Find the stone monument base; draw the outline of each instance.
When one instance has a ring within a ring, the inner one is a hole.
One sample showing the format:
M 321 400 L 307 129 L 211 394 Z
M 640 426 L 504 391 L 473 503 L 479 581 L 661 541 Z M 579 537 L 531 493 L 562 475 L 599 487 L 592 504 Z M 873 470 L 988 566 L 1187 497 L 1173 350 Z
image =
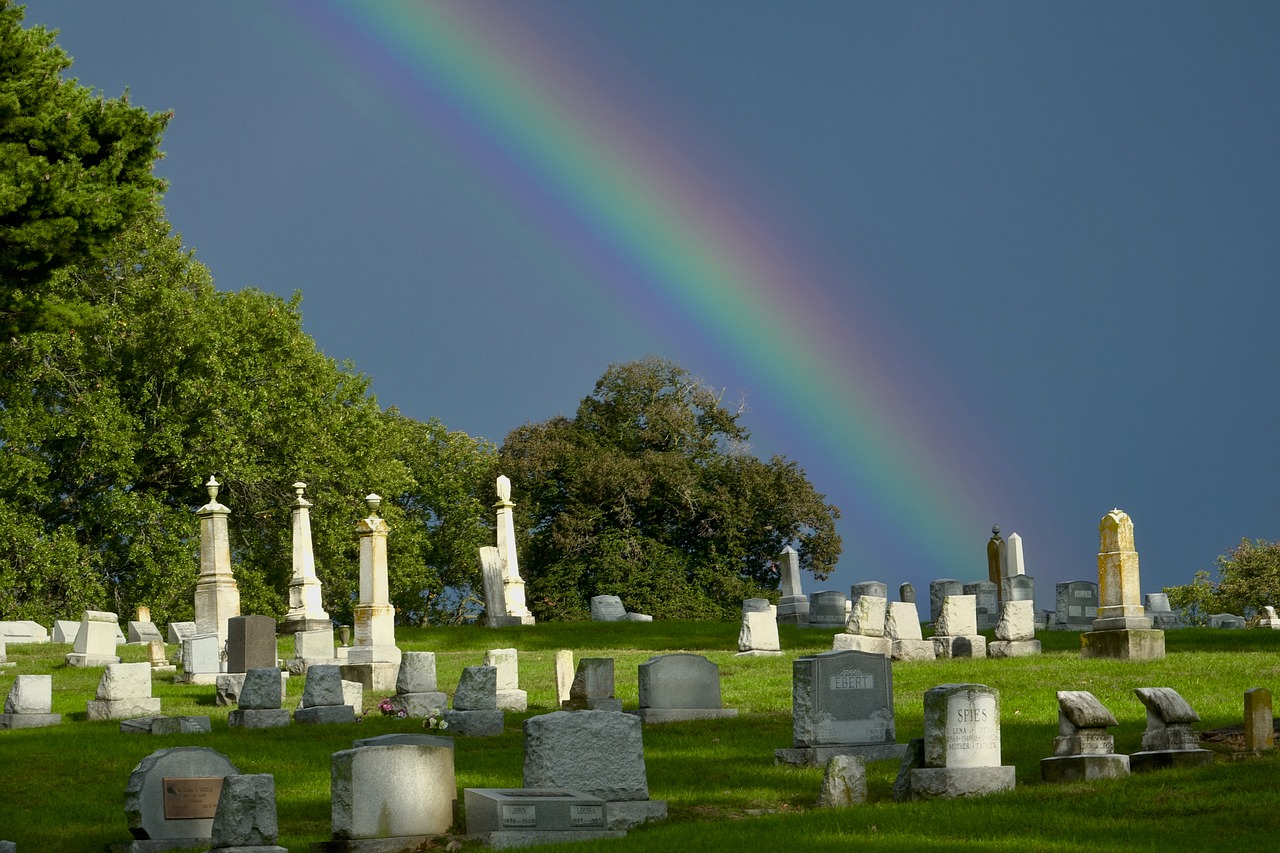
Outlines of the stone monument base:
M 782 650 L 761 650 L 751 649 L 753 650 L 741 651 L 735 654 L 735 657 L 782 656 Z
M 66 654 L 65 658 L 67 665 L 73 667 L 104 667 L 114 663 L 118 663 L 122 660 L 117 656 L 90 655 L 75 652 Z
M 967 658 L 985 658 L 987 654 L 987 642 L 985 637 L 981 635 L 970 635 L 966 636 L 935 636 L 931 638 L 934 645 L 936 659 Z
M 632 801 L 605 801 L 605 814 L 606 830 L 626 830 L 649 821 L 665 820 L 667 816 L 667 802 L 660 800 L 636 800 Z
M 597 830 L 586 830 L 533 831 L 503 830 L 466 836 L 480 841 L 492 849 L 513 849 L 536 845 L 573 842 L 585 840 L 626 838 L 625 830 Z
M 61 724 L 62 715 L 51 713 L 13 713 L 9 714 L 0 714 L 0 730 L 34 728 Z
M 803 766 L 825 767 L 830 758 L 837 756 L 859 756 L 866 762 L 886 760 L 894 760 L 901 761 L 906 752 L 908 745 L 904 743 L 885 743 L 883 744 L 833 745 L 813 747 L 800 747 L 775 750 L 775 764 L 789 764 Z
M 909 799 L 947 799 L 961 797 L 980 796 L 1014 789 L 1016 780 L 1016 768 L 1012 766 L 995 766 L 968 768 L 920 768 L 909 771 Z
M 365 690 L 381 693 L 394 693 L 399 669 L 399 663 L 383 662 L 352 662 L 350 655 L 348 661 L 340 667 L 342 680 L 360 683 Z
M 634 711 L 629 712 L 639 717 L 643 723 L 662 723 L 693 720 L 718 719 L 735 717 L 739 714 L 736 708 L 723 708 L 719 709 L 703 708 L 687 709 L 669 708 L 641 708 Z
M 287 726 L 291 724 L 291 715 L 288 709 L 239 709 L 230 712 L 228 716 L 228 726 L 232 728 L 261 729 Z
M 1139 661 L 1156 660 L 1165 658 L 1164 632 L 1156 629 L 1124 629 L 1109 631 L 1089 631 L 1081 634 L 1081 658 L 1107 658 Z
M 892 641 L 888 638 L 883 636 L 877 637 L 846 633 L 834 635 L 832 651 L 856 651 L 877 654 L 881 654 L 886 657 L 890 657 L 892 652 Z
M 1129 756 L 1130 766 L 1133 773 L 1145 772 L 1173 767 L 1199 767 L 1213 765 L 1215 752 L 1203 749 L 1191 749 L 1189 750 L 1156 750 L 1135 752 Z
M 1047 757 L 1041 760 L 1040 766 L 1043 781 L 1052 783 L 1085 781 L 1097 779 L 1116 778 L 1130 775 L 1130 757 L 1122 754 L 1086 754 L 1080 755 Z
M 352 723 L 356 722 L 356 716 L 354 708 L 350 705 L 338 705 L 315 706 L 306 708 L 299 708 L 293 712 L 294 722 L 301 724 L 319 724 Z
M 923 640 L 893 640 L 891 648 L 891 659 L 897 661 L 919 661 L 924 660 L 931 661 L 936 660 L 936 651 L 932 639 Z
M 497 705 L 500 710 L 514 712 L 525 712 L 528 708 L 527 692 L 519 689 L 511 690 L 497 690 Z
M 1041 642 L 1037 640 L 1019 640 L 1015 641 L 999 640 L 993 640 L 988 645 L 988 656 L 992 658 L 1013 658 L 1037 655 L 1041 653 Z
M 105 700 L 88 700 L 87 705 L 87 718 L 92 721 L 112 720 L 146 716 L 159 716 L 161 712 L 161 700 L 157 698 L 141 698 L 137 699 Z
M 417 693 L 397 694 L 391 698 L 392 707 L 397 711 L 404 710 L 409 717 L 418 718 L 441 715 L 448 707 L 447 695 L 442 692 L 423 692 Z
M 333 621 L 327 618 L 301 617 L 286 618 L 279 623 L 277 630 L 278 635 L 291 635 L 302 632 L 311 631 L 333 631 Z
M 451 735 L 474 736 L 494 736 L 502 734 L 504 727 L 504 713 L 500 710 L 449 710 L 444 712 L 444 719 Z

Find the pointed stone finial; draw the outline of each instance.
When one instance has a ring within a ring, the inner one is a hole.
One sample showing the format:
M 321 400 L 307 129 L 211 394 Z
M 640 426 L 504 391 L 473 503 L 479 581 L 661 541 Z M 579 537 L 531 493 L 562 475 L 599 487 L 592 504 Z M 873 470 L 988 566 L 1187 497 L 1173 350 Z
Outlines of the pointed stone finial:
M 1000 532 L 1000 528 L 998 524 L 993 524 L 992 529 L 992 538 L 999 538 Z
M 365 499 L 369 510 L 372 516 L 377 516 L 382 501 L 381 497 L 374 493 L 370 493 Z
M 506 475 L 500 475 L 497 479 L 496 487 L 497 491 L 497 495 L 500 501 L 507 502 L 511 501 L 511 481 Z
M 210 503 L 217 503 L 217 498 L 219 490 L 221 484 L 211 475 L 208 481 L 205 485 L 209 497 Z
M 313 504 L 305 499 L 304 494 L 306 483 L 299 481 L 291 484 L 296 496 L 292 506 L 296 508 L 304 508 L 311 507 Z

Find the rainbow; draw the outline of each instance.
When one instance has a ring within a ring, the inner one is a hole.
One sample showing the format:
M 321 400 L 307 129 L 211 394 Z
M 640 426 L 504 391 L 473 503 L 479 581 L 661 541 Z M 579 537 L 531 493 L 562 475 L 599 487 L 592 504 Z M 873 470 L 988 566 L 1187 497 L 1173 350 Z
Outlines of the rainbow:
M 637 96 L 539 19 L 536 3 L 434 2 L 296 2 L 288 8 L 300 55 L 311 55 L 318 73 L 360 76 L 368 88 L 421 122 L 430 142 L 517 201 L 527 219 L 575 256 L 616 298 L 654 320 L 672 321 L 753 378 L 753 392 L 766 394 L 799 416 L 780 430 L 819 449 L 824 476 L 807 464 L 815 482 L 844 484 L 832 496 L 845 512 L 840 530 L 862 576 L 880 576 L 872 561 L 885 558 L 884 539 L 903 543 L 896 555 L 930 577 L 983 577 L 981 555 L 990 513 L 1009 504 L 990 485 L 996 478 L 972 448 L 954 446 L 947 415 L 929 408 L 940 390 L 903 374 L 903 347 L 880 332 L 870 296 L 814 265 L 760 200 L 745 193 L 744 181 L 725 175 Z M 319 70 L 339 59 L 341 72 Z

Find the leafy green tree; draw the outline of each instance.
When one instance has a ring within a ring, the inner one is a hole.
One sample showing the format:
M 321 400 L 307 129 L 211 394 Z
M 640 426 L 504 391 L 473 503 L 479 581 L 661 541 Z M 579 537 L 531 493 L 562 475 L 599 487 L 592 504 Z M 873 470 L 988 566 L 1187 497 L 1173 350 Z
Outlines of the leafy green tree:
M 1166 588 L 1171 606 L 1182 610 L 1192 624 L 1204 624 L 1211 613 L 1228 613 L 1243 614 L 1248 610 L 1260 610 L 1263 606 L 1280 604 L 1280 541 L 1243 538 L 1239 544 L 1216 558 L 1218 581 L 1212 582 L 1207 571 L 1198 571 L 1192 584 Z
M 152 174 L 153 163 L 160 157 L 160 137 L 171 115 L 130 106 L 126 97 L 108 100 L 62 75 L 72 61 L 54 42 L 55 34 L 40 27 L 23 29 L 23 7 L 0 0 L 0 175 L 0 306 L 0 329 L 9 333 L 57 326 L 78 317 L 84 306 L 57 298 L 44 287 L 54 269 L 101 255 L 113 237 L 123 232 L 138 213 L 153 205 L 163 189 L 163 182 Z
M 1196 571 L 1192 584 L 1169 587 L 1165 587 L 1163 591 L 1167 594 L 1171 609 L 1180 614 L 1184 623 L 1191 626 L 1206 626 L 1210 614 L 1221 612 L 1217 605 L 1217 590 L 1207 570 Z
M 0 603 L 0 613 L 22 611 L 47 621 L 93 607 L 125 612 L 146 603 L 158 621 L 190 618 L 198 563 L 198 523 L 193 511 L 207 500 L 201 484 L 213 473 L 224 486 L 218 499 L 232 510 L 230 536 L 243 611 L 282 616 L 291 572 L 290 509 L 293 481 L 307 482 L 317 564 L 330 614 L 348 619 L 358 585 L 356 521 L 366 513 L 363 496 L 375 490 L 388 499 L 382 513 L 392 528 L 389 556 L 397 609 L 412 621 L 435 613 L 445 584 L 465 590 L 478 576 L 474 552 L 482 534 L 458 515 L 478 506 L 480 473 L 492 464 L 493 449 L 433 422 L 423 425 L 379 408 L 365 377 L 325 356 L 302 330 L 298 294 L 290 301 L 258 291 L 221 292 L 154 210 L 111 243 L 106 256 L 55 271 L 48 286 L 54 297 L 92 306 L 80 323 L 62 330 L 33 332 L 0 343 L 0 429 L 6 457 L 0 469 L 0 589 L 24 591 Z
M 725 407 L 721 394 L 670 361 L 653 358 L 609 367 L 572 418 L 560 417 L 512 430 L 500 451 L 500 469 L 511 478 L 523 535 L 521 562 L 531 609 L 541 619 L 582 619 L 593 594 L 617 594 L 633 609 L 668 618 L 720 618 L 737 614 L 742 598 L 763 595 L 778 587 L 776 556 L 788 543 L 799 547 L 802 567 L 825 579 L 841 550 L 834 524 L 840 512 L 817 493 L 796 464 L 778 456 L 765 463 L 748 452 L 749 431 L 739 422 L 744 409 Z

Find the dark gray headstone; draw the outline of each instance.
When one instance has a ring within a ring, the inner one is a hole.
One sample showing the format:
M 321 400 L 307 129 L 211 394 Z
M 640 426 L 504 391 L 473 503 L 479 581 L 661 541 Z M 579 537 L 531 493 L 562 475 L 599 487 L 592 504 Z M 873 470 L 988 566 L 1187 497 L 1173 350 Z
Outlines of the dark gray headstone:
M 964 594 L 964 585 L 961 581 L 953 579 L 937 579 L 930 582 L 930 622 L 936 622 L 941 614 L 942 604 L 947 596 Z
M 899 587 L 900 601 L 904 603 L 916 603 L 916 593 L 912 583 L 905 582 Z
M 878 581 L 865 581 L 852 584 L 851 586 L 850 599 L 852 600 L 864 595 L 882 598 L 887 598 L 888 590 L 887 585 Z
M 964 595 L 974 595 L 978 627 L 979 630 L 989 630 L 994 628 L 999 618 L 999 602 L 997 585 L 990 581 L 979 581 L 963 585 Z
M 232 617 L 228 621 L 227 659 L 227 672 L 241 673 L 260 668 L 277 668 L 276 623 L 272 617 L 258 615 Z
M 722 707 L 719 667 L 700 655 L 683 653 L 654 656 L 638 667 L 639 704 L 641 708 L 678 709 L 718 709 Z
M 1020 601 L 1025 600 L 1034 601 L 1034 577 L 1027 575 L 1019 575 L 1007 576 L 1002 579 L 1002 596 L 1004 601 Z
M 843 592 L 836 591 L 819 591 L 810 596 L 809 625 L 827 625 L 843 627 L 847 618 L 846 603 L 847 599 Z
M 830 652 L 797 658 L 793 663 L 793 739 L 795 747 L 892 743 L 896 740 L 893 712 L 891 661 L 882 654 L 850 650 Z
M 1097 609 L 1099 604 L 1098 587 L 1097 582 L 1087 581 L 1075 581 L 1056 584 L 1056 623 L 1064 627 L 1088 630 L 1092 628 L 1092 622 L 1097 616 Z
M 649 798 L 640 721 L 637 716 L 607 711 L 560 711 L 530 718 L 524 722 L 525 743 L 524 784 L 526 788 L 571 789 L 594 795 L 606 801 L 644 800 Z

